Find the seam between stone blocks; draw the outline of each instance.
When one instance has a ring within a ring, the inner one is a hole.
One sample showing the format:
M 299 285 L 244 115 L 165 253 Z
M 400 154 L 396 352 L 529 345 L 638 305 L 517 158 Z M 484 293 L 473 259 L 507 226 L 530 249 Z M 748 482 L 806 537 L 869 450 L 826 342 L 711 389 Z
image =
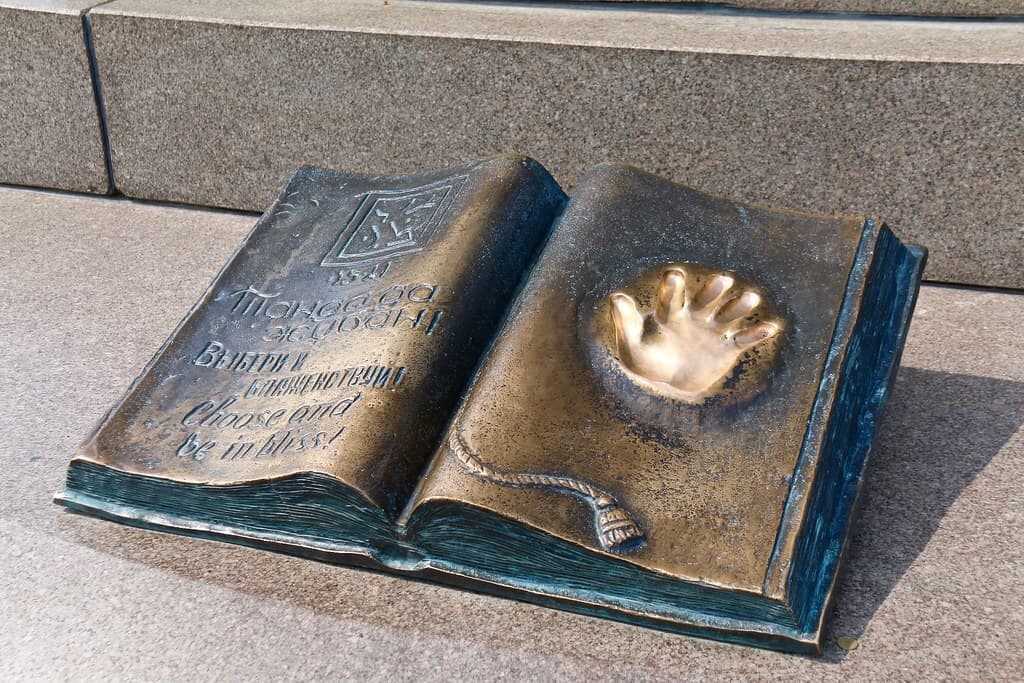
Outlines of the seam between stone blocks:
M 115 195 L 119 194 L 115 184 L 110 140 L 105 103 L 94 45 L 90 13 L 95 8 L 113 1 L 114 0 L 106 0 L 95 5 L 82 13 L 81 17 L 83 30 L 83 37 L 89 66 L 90 78 L 99 125 L 104 158 L 104 163 L 108 181 L 108 189 L 107 194 Z

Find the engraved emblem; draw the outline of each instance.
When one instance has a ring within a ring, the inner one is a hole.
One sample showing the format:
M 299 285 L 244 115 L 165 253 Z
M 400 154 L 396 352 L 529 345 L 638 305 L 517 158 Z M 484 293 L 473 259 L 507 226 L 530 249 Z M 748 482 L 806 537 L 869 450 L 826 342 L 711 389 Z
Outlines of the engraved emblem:
M 428 245 L 444 215 L 465 183 L 467 176 L 458 176 L 441 182 L 401 191 L 376 191 L 365 194 L 355 213 L 321 262 L 322 267 L 335 267 L 396 258 L 421 251 Z

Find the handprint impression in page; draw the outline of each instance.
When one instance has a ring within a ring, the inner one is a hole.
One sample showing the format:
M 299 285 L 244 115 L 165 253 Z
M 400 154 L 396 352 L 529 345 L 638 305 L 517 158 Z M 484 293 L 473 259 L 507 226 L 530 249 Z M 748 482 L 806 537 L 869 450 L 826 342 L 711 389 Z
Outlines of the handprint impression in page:
M 654 311 L 644 314 L 633 297 L 620 291 L 611 294 L 609 300 L 618 360 L 634 381 L 668 397 L 697 405 L 722 392 L 727 383 L 738 374 L 770 366 L 775 348 L 761 348 L 770 340 L 776 339 L 784 327 L 783 321 L 767 311 L 764 296 L 751 285 L 742 284 L 733 275 L 723 272 L 709 272 L 699 267 L 674 265 L 663 269 L 657 291 Z M 737 402 L 750 398 L 753 392 L 735 398 Z

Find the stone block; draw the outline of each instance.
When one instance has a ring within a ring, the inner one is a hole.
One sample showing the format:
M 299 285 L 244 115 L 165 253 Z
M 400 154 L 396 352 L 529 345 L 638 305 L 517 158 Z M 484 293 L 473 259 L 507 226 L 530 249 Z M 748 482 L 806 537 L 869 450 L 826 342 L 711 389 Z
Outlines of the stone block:
M 1024 202 L 1024 25 L 1012 22 L 957 22 L 731 15 L 586 7 L 349 0 L 270 0 L 264 3 L 169 0 L 118 0 L 92 10 L 95 46 L 105 96 L 116 186 L 130 196 L 256 210 L 265 206 L 293 169 L 302 163 L 360 172 L 397 173 L 516 151 L 539 159 L 569 189 L 587 167 L 606 160 L 627 162 L 699 189 L 741 201 L 823 213 L 865 213 L 887 221 L 904 239 L 930 247 L 927 279 L 1024 288 Z
M 82 14 L 97 0 L 3 0 L 0 4 L 0 183 L 28 185 L 105 194 L 109 188 L 100 120 L 93 89 Z

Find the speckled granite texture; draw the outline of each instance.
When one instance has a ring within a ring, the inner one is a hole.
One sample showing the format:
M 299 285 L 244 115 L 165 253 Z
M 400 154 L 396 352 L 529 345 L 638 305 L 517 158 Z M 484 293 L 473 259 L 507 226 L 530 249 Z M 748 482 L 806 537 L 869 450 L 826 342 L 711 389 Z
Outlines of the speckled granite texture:
M 803 12 L 864 13 L 891 15 L 969 17 L 1022 16 L 1024 12 L 1024 1 L 1020 0 L 716 0 L 643 0 L 649 2 L 680 4 L 698 7 L 712 7 L 727 6 L 746 9 Z M 630 3 L 637 0 L 600 0 L 606 2 Z
M 149 680 L 296 680 L 347 678 L 363 680 L 733 680 L 1016 680 L 1024 663 L 1018 635 L 1024 630 L 1024 487 L 1024 342 L 1018 332 L 1024 319 L 1024 296 L 929 286 L 923 288 L 895 391 L 880 431 L 824 657 L 811 659 L 701 641 L 376 574 L 222 544 L 148 532 L 68 513 L 50 502 L 76 446 L 135 376 L 254 222 L 257 217 L 0 188 L 0 239 L 7 248 L 0 271 L 7 292 L 0 302 L 0 340 L 6 359 L 0 366 L 0 458 L 7 468 L 0 484 L 0 679 Z M 861 646 L 848 654 L 833 644 L 840 635 L 856 637 Z
M 93 92 L 81 13 L 99 0 L 0 0 L 0 182 L 97 193 L 108 192 L 108 183 L 99 117 Z
M 930 248 L 928 279 L 1024 288 L 1024 201 L 1024 23 L 887 21 L 712 16 L 642 11 L 405 2 L 274 0 L 256 5 L 241 0 L 213 3 L 161 0 L 119 0 L 93 10 L 96 50 L 106 98 L 116 186 L 130 196 L 260 211 L 295 166 L 310 164 L 348 170 L 391 173 L 436 168 L 505 151 L 535 156 L 569 189 L 588 166 L 609 160 L 631 163 L 702 190 L 745 201 L 830 214 L 863 212 L 889 222 L 907 240 Z

